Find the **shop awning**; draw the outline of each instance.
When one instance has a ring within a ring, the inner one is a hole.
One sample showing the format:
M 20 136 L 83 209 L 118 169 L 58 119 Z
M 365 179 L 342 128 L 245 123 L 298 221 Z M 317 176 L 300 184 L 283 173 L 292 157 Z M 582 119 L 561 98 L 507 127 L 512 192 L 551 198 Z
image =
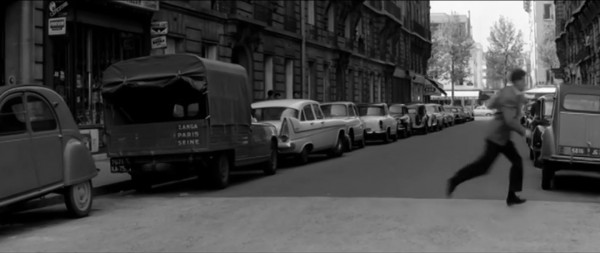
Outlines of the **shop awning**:
M 461 98 L 468 99 L 478 99 L 480 98 L 479 93 L 480 95 L 480 91 L 455 91 L 454 94 L 454 98 L 457 99 L 463 99 Z M 452 91 L 448 91 L 446 96 L 432 96 L 431 99 L 438 100 L 446 100 L 451 99 L 452 95 Z
M 426 93 L 428 89 L 428 87 L 427 86 L 433 86 L 433 88 L 437 91 L 432 91 L 433 94 L 424 94 L 427 95 L 438 95 L 438 96 L 442 94 L 446 95 L 446 93 L 443 89 L 443 85 L 435 80 L 430 78 L 426 78 L 427 82 L 428 80 L 429 85 L 427 85 L 426 84 Z
M 411 75 L 413 82 L 420 84 L 422 84 L 424 85 L 429 83 L 423 75 L 417 74 L 413 74 Z
M 409 78 L 409 76 L 408 71 L 405 70 L 398 67 L 396 67 L 394 71 L 393 76 L 397 78 L 405 78 L 405 79 Z

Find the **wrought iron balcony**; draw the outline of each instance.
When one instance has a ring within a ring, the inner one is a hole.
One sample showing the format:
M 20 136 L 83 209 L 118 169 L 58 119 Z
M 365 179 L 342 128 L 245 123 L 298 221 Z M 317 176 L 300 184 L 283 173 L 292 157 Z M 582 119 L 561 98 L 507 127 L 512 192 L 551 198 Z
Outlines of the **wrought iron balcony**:
M 428 29 L 427 29 L 418 22 L 417 21 L 413 21 L 413 31 L 425 38 L 427 39 L 431 39 L 429 37 L 430 33 Z
M 403 20 L 401 8 L 391 1 L 385 1 L 384 7 L 383 5 L 385 11 L 391 14 L 399 20 Z

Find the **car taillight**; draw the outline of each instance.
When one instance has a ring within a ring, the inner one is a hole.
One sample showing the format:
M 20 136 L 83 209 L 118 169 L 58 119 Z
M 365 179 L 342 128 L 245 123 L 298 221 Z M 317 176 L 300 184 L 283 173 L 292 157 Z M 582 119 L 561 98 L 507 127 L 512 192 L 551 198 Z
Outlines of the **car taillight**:
M 281 128 L 279 135 L 280 138 L 282 142 L 285 142 L 289 140 L 289 127 L 288 120 L 286 119 L 284 119 L 282 123 Z

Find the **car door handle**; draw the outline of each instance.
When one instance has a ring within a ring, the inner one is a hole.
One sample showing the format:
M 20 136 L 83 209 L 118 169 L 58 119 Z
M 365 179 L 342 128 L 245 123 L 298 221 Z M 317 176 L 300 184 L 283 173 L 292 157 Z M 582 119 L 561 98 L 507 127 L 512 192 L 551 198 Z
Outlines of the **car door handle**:
M 311 123 L 310 124 L 310 125 L 314 125 L 314 122 L 313 122 Z
M 323 125 L 326 123 L 324 121 L 320 123 Z

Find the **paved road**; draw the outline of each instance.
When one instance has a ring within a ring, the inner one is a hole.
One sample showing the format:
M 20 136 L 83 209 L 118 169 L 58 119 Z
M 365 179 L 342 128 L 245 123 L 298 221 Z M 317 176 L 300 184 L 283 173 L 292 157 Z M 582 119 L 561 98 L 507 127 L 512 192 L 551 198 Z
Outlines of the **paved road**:
M 508 209 L 503 202 L 507 188 L 509 162 L 504 158 L 500 158 L 489 175 L 466 183 L 458 189 L 453 200 L 443 199 L 446 179 L 460 167 L 475 158 L 483 147 L 482 134 L 485 121 L 475 121 L 424 136 L 416 136 L 387 145 L 373 143 L 366 148 L 349 153 L 341 158 L 331 159 L 315 156 L 310 164 L 303 166 L 287 166 L 273 176 L 265 177 L 258 173 L 236 173 L 232 187 L 219 191 L 202 190 L 191 180 L 156 187 L 151 194 L 140 194 L 130 191 L 97 198 L 92 217 L 76 220 L 65 219 L 62 205 L 5 216 L 0 223 L 0 251 L 242 251 L 462 251 L 592 251 L 600 248 L 595 235 L 600 234 L 598 198 L 600 181 L 594 174 L 558 174 L 557 179 L 558 190 L 548 192 L 540 189 L 540 173 L 525 156 L 525 187 L 523 195 L 534 202 Z M 523 140 L 514 138 L 521 154 L 527 154 Z

